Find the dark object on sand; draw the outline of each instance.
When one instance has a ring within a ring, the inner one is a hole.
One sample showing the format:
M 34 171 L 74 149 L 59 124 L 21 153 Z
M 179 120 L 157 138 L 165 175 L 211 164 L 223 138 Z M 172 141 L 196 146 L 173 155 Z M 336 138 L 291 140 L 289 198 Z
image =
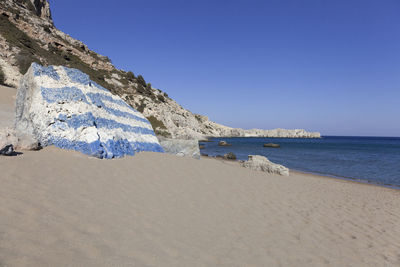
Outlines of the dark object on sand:
M 225 141 L 221 141 L 217 144 L 220 146 L 231 146 L 231 144 L 229 144 Z
M 15 152 L 12 144 L 8 145 L 7 145 L 2 149 L 0 151 L 0 155 L 7 156 L 14 156 L 18 155 L 23 153 L 21 153 Z
M 280 145 L 278 144 L 270 143 L 266 143 L 268 144 L 264 144 L 263 147 L 280 148 Z
M 235 154 L 231 152 L 228 153 L 223 156 L 224 159 L 231 160 L 236 160 L 237 158 Z

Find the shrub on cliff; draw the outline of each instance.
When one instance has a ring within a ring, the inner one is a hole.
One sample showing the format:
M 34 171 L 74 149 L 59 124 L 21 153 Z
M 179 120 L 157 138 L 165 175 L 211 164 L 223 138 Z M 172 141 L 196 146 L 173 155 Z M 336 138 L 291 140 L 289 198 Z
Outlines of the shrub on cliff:
M 152 116 L 148 117 L 147 118 L 151 124 L 154 130 L 158 128 L 161 129 L 167 129 L 165 125 L 164 125 L 162 121 L 158 120 L 156 117 Z
M 145 87 L 147 86 L 146 82 L 143 77 L 142 75 L 138 75 L 137 78 L 137 80 L 138 84 L 143 85 L 141 86 Z
M 136 80 L 136 78 L 133 72 L 132 71 L 128 71 L 126 75 L 127 79 L 131 81 L 133 81 L 135 78 Z
M 164 103 L 165 101 L 165 97 L 164 96 L 160 94 L 161 95 L 157 95 L 157 98 L 159 101 Z
M 49 45 L 49 51 L 41 47 L 39 41 L 33 39 L 14 25 L 7 16 L 0 14 L 0 34 L 8 43 L 12 47 L 17 47 L 20 51 L 16 57 L 18 67 L 21 74 L 25 74 L 32 62 L 36 62 L 45 65 L 63 65 L 69 67 L 78 69 L 89 75 L 92 80 L 114 93 L 116 89 L 105 81 L 105 76 L 110 74 L 104 70 L 96 70 L 86 63 L 82 61 L 79 57 L 69 52 L 62 51 L 53 45 Z
M 156 135 L 162 136 L 167 138 L 171 138 L 171 134 L 168 130 L 167 128 L 162 121 L 158 120 L 156 117 L 152 116 L 148 117 L 147 118 L 151 124 L 153 128 Z
M 43 63 L 32 54 L 24 51 L 22 52 L 20 52 L 16 57 L 17 64 L 19 68 L 19 70 L 21 74 L 25 74 L 29 68 L 32 62 Z

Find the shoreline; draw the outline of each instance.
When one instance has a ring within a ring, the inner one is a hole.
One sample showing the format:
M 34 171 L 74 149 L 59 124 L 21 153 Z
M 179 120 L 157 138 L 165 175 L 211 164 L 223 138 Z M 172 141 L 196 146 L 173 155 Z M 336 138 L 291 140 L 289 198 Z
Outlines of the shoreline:
M 336 180 L 354 183 L 357 184 L 367 185 L 377 187 L 391 189 L 396 191 L 400 190 L 400 186 L 393 185 L 387 184 L 381 184 L 370 181 L 366 179 L 354 178 L 350 178 L 338 176 L 333 175 L 316 173 L 304 171 L 293 169 L 288 169 L 291 170 L 289 171 L 294 173 L 308 175 L 326 179 L 327 178 L 331 179 Z
M 400 191 L 400 186 L 388 184 L 382 184 L 376 183 L 367 179 L 354 178 L 348 177 L 344 177 L 326 174 L 317 173 L 298 170 L 289 168 L 290 175 L 292 173 L 297 174 L 308 175 L 324 179 L 328 178 L 331 179 L 342 181 L 349 182 L 357 184 L 361 184 L 373 186 L 383 188 L 381 187 L 386 188 L 398 191 L 399 189 Z M 206 158 L 213 159 L 218 161 L 229 162 L 236 164 L 241 167 L 240 164 L 240 160 L 229 160 L 212 156 L 203 156 L 202 154 L 201 158 Z

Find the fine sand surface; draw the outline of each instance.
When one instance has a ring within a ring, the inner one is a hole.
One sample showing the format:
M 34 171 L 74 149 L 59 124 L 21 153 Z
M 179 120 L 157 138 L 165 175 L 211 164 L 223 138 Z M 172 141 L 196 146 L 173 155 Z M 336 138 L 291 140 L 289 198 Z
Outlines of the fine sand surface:
M 400 266 L 400 191 L 386 188 L 296 173 L 288 177 L 274 176 L 246 169 L 235 164 L 206 158 L 198 160 L 157 153 L 141 153 L 135 156 L 114 160 L 100 160 L 75 152 L 49 147 L 38 152 L 28 152 L 16 157 L 0 157 L 0 266 L 359 266 Z

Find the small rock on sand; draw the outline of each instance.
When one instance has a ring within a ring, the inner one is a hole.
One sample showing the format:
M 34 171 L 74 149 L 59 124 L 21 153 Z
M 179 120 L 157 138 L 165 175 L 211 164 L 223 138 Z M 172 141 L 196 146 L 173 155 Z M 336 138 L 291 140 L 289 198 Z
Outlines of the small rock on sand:
M 4 148 L 0 149 L 0 155 L 7 156 L 15 156 L 19 154 L 21 154 L 16 152 L 15 153 L 14 148 L 12 144 L 8 145 L 7 144 Z

